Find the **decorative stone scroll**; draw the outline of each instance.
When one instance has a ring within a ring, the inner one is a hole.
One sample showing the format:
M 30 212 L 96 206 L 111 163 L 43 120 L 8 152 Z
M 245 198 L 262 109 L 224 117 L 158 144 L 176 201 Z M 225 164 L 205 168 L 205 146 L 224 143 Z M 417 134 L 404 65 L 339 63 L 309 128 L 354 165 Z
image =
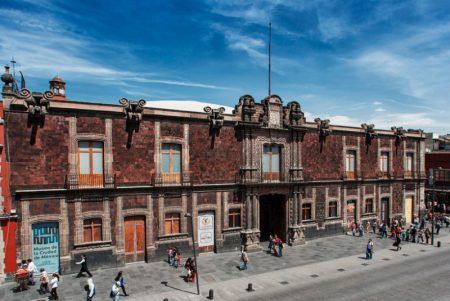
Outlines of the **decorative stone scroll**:
M 286 127 L 298 126 L 302 125 L 305 121 L 304 117 L 304 113 L 301 111 L 301 107 L 299 103 L 295 101 L 292 101 L 287 104 L 287 107 L 284 108 L 283 125 Z
M 120 98 L 119 103 L 124 107 L 123 110 L 126 120 L 126 130 L 128 133 L 127 148 L 131 147 L 132 140 L 132 136 L 133 132 L 139 132 L 139 127 L 142 120 L 144 107 L 145 107 L 146 101 L 142 99 L 137 101 L 129 100 L 125 98 Z
M 208 118 L 210 125 L 210 136 L 214 135 L 218 136 L 220 132 L 220 130 L 224 123 L 224 118 L 223 113 L 225 112 L 225 108 L 223 107 L 217 108 L 219 109 L 214 109 L 208 106 L 204 108 L 204 112 L 208 113 Z
M 316 123 L 319 130 L 320 141 L 325 141 L 325 138 L 330 135 L 332 131 L 330 128 L 330 120 L 328 119 L 322 120 L 319 118 L 314 119 L 314 120 Z
M 373 124 L 368 124 L 364 123 L 360 126 L 365 130 L 366 136 L 366 142 L 369 146 L 371 143 L 371 142 L 373 139 L 378 137 L 378 134 L 376 133 L 374 127 L 376 126 Z
M 256 112 L 255 100 L 254 99 L 251 95 L 244 95 L 239 98 L 239 102 L 237 106 L 236 107 L 236 112 L 241 114 L 241 117 L 244 122 L 253 122 L 252 118 L 253 116 Z
M 43 126 L 45 118 L 45 116 L 48 112 L 49 102 L 54 96 L 53 92 L 49 91 L 42 93 L 36 92 L 32 92 L 24 87 L 20 92 L 17 98 L 24 100 L 24 104 L 27 109 L 28 113 L 28 123 L 34 125 L 38 125 Z
M 396 140 L 396 145 L 398 145 L 404 140 L 406 131 L 402 128 L 404 127 L 396 127 L 395 126 L 391 127 L 391 129 L 394 133 Z

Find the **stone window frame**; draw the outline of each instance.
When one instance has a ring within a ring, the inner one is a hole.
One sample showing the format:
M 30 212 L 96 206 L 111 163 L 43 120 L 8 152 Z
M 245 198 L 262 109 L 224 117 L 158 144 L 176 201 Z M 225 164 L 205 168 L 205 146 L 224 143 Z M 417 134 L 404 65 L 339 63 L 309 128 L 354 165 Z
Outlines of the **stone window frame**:
M 184 216 L 184 212 L 183 208 L 179 207 L 169 206 L 171 207 L 164 207 L 161 217 L 163 218 L 159 222 L 159 226 L 160 228 L 158 238 L 168 239 L 173 238 L 177 238 L 181 236 L 185 236 L 188 235 L 187 230 L 186 228 L 186 232 L 183 232 L 183 225 L 184 221 L 186 218 Z M 177 233 L 166 234 L 165 223 L 165 219 L 167 214 L 171 214 L 169 213 L 175 213 L 180 215 L 180 231 L 181 232 Z
M 376 204 L 375 197 L 373 196 L 365 196 L 363 200 L 363 207 L 362 205 L 363 210 L 362 215 L 374 215 L 376 212 Z M 367 212 L 366 209 L 367 200 L 372 200 L 372 210 L 371 212 Z
M 291 162 L 291 151 L 290 144 L 287 138 L 283 136 L 273 137 L 267 137 L 265 133 L 263 134 L 255 133 L 256 138 L 252 147 L 247 148 L 245 151 L 246 152 L 245 156 L 253 158 L 250 163 L 251 166 L 255 166 L 258 170 L 254 172 L 258 175 L 260 181 L 262 182 L 263 166 L 263 148 L 265 144 L 273 144 L 281 146 L 280 167 L 280 179 L 283 181 L 289 179 L 289 174 L 288 174 Z M 249 156 L 251 151 L 253 155 Z
M 340 219 L 341 217 L 341 205 L 339 199 L 336 198 L 335 200 L 334 198 L 326 201 L 326 206 L 325 211 L 326 209 L 326 215 L 325 219 Z M 336 202 L 336 216 L 330 216 L 329 213 L 329 204 L 332 202 Z
M 182 214 L 180 212 L 172 211 L 166 211 L 164 215 L 164 235 L 166 236 L 170 236 L 177 235 L 181 234 Z M 177 215 L 178 216 L 177 221 L 178 219 L 178 232 L 172 232 L 168 233 L 166 227 L 166 222 L 168 219 L 168 215 L 172 215 L 172 221 L 174 220 L 173 215 Z
M 163 156 L 162 149 L 163 144 L 175 144 L 180 145 L 181 149 L 180 158 L 180 181 L 177 183 L 172 183 L 169 185 L 182 185 L 183 181 L 184 181 L 185 175 L 188 171 L 186 169 L 186 165 L 184 161 L 185 156 L 189 156 L 190 155 L 185 153 L 189 151 L 185 147 L 184 139 L 182 138 L 169 137 L 165 138 L 161 138 L 157 147 L 158 149 L 158 154 L 157 154 L 159 162 L 159 167 L 156 169 L 155 167 L 156 178 L 161 178 L 162 180 L 163 174 L 162 170 L 163 166 L 162 161 Z
M 225 229 L 229 230 L 233 230 L 242 229 L 243 227 L 243 206 L 240 204 L 235 204 L 231 205 L 228 205 L 227 212 L 227 217 L 226 215 L 227 223 L 228 227 Z M 238 209 L 240 210 L 240 226 L 238 227 L 230 227 L 229 222 L 229 214 L 231 210 L 235 210 Z
M 314 201 L 310 200 L 303 200 L 301 205 L 301 221 L 302 223 L 306 223 L 315 222 L 315 210 Z M 311 206 L 311 219 L 303 219 L 303 205 L 307 205 L 305 204 L 310 204 Z
M 89 218 L 83 219 L 83 241 L 84 243 L 91 242 L 99 242 L 103 241 L 103 220 L 100 216 L 100 218 Z M 94 240 L 93 233 L 94 235 L 93 226 L 95 225 L 100 225 L 101 229 L 100 228 L 101 239 L 99 240 Z M 90 228 L 91 236 L 92 240 L 90 241 L 85 241 L 85 230 L 88 228 Z M 100 220 L 100 223 L 98 224 L 94 224 L 94 221 L 97 221 Z M 91 221 L 91 223 L 87 225 L 86 226 L 86 221 Z
M 104 215 L 104 211 L 90 211 L 86 212 L 82 212 L 82 216 L 79 220 L 79 225 L 76 227 L 77 235 L 74 236 L 79 238 L 74 240 L 74 249 L 87 246 L 98 245 L 102 245 L 106 244 L 111 245 L 112 241 L 110 238 L 111 227 L 108 224 L 107 217 L 106 219 Z M 90 219 L 102 219 L 102 240 L 98 241 L 84 242 L 84 224 L 85 220 L 89 220 Z
M 343 163 L 344 179 L 349 180 L 356 180 L 361 177 L 360 166 L 360 160 L 361 156 L 360 155 L 360 151 L 358 147 L 350 146 L 346 146 L 344 147 L 343 156 Z M 346 161 L 347 159 L 347 155 L 349 152 L 353 152 L 355 156 L 354 168 L 355 168 L 353 177 L 349 177 L 348 174 Z
M 286 156 L 287 152 L 286 150 L 286 146 L 284 142 L 276 141 L 261 141 L 260 146 L 260 176 L 262 180 L 262 182 L 281 182 L 285 181 L 286 177 Z M 265 145 L 273 146 L 277 146 L 279 149 L 279 176 L 278 180 L 264 180 L 264 146 L 267 146 Z
M 381 142 L 379 138 L 378 140 L 377 163 L 378 178 L 391 178 L 393 175 L 393 141 L 394 140 L 390 139 L 390 146 L 388 147 L 381 147 Z M 388 167 L 387 175 L 385 176 L 382 174 L 380 166 L 381 162 L 381 155 L 383 152 L 387 152 L 389 154 Z
M 407 178 L 412 178 L 415 176 L 416 172 L 416 163 L 415 165 L 416 152 L 413 150 L 409 149 L 405 149 L 404 152 L 404 177 Z M 412 163 L 411 170 L 409 171 L 407 171 L 408 159 L 408 155 L 410 155 L 412 156 L 411 165 Z

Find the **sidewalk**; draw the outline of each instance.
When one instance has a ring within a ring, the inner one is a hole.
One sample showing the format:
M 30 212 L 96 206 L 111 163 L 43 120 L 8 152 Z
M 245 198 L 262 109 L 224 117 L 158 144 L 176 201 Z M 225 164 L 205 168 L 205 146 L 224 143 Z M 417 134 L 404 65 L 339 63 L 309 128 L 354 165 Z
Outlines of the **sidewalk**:
M 175 269 L 164 262 L 132 264 L 121 268 L 124 272 L 127 292 L 132 296 L 126 297 L 122 296 L 120 300 L 162 300 L 166 297 L 170 300 L 204 300 L 210 288 L 214 289 L 214 299 L 221 300 L 227 300 L 242 294 L 249 283 L 253 283 L 253 287 L 258 291 L 274 288 L 296 281 L 311 281 L 311 275 L 325 275 L 329 276 L 341 273 L 335 269 L 362 269 L 361 263 L 367 263 L 371 265 L 385 264 L 389 261 L 382 259 L 403 260 L 409 258 L 400 254 L 425 254 L 419 250 L 424 249 L 431 252 L 437 252 L 439 248 L 421 244 L 403 243 L 403 251 L 397 252 L 391 251 L 393 240 L 376 238 L 372 233 L 361 238 L 347 235 L 343 235 L 313 240 L 304 245 L 295 247 L 286 247 L 282 250 L 284 256 L 280 258 L 261 252 L 249 254 L 250 263 L 248 271 L 239 271 L 237 267 L 239 265 L 240 253 L 236 252 L 217 254 L 200 254 L 198 261 L 202 296 L 196 296 L 196 283 L 185 283 L 183 279 L 185 272 L 183 268 Z M 87 278 L 76 279 L 75 274 L 62 276 L 59 290 L 60 300 L 85 300 L 85 293 L 83 287 Z M 110 300 L 109 292 L 113 279 L 119 270 L 118 268 L 93 271 L 97 294 L 93 300 Z M 47 300 L 38 295 L 36 285 L 27 291 L 18 293 L 11 293 L 15 283 L 8 283 L 0 286 L 0 299 L 13 301 L 26 300 Z M 368 238 L 374 238 L 375 248 L 374 260 L 368 261 L 359 258 L 364 257 L 365 248 Z M 435 241 L 442 241 L 442 248 L 448 249 L 450 229 L 443 228 Z

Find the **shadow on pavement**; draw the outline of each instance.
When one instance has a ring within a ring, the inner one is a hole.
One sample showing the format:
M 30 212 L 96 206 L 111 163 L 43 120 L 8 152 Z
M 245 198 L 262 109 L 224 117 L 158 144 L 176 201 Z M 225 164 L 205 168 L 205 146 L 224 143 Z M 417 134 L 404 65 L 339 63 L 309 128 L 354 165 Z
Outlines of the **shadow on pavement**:
M 189 291 L 175 287 L 169 285 L 167 281 L 163 281 L 160 283 L 167 287 L 175 290 L 187 293 L 196 295 L 196 293 L 194 292 Z M 183 277 L 185 276 L 181 276 L 179 277 Z

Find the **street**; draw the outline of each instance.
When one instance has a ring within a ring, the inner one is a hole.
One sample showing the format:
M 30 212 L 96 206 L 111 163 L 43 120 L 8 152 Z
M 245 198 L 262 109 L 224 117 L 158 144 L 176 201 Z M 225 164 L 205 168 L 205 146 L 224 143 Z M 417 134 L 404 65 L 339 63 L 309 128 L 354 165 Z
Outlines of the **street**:
M 338 277 L 318 277 L 312 282 L 305 284 L 294 282 L 269 291 L 249 293 L 233 300 L 306 300 L 310 301 L 321 300 L 345 301 L 356 300 L 432 300 L 450 300 L 450 288 L 449 284 L 450 274 L 450 251 L 440 251 L 438 256 L 427 256 L 425 252 L 420 258 L 410 257 L 402 261 L 369 269 L 362 268 L 356 272 L 341 272 Z

